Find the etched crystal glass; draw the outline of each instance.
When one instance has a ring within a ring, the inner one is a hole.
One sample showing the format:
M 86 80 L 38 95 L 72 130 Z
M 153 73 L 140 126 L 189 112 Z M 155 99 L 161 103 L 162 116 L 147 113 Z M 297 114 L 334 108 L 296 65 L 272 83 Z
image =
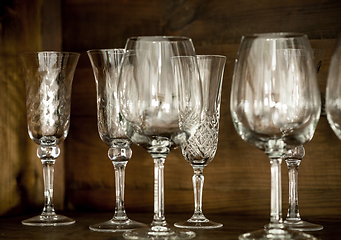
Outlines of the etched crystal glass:
M 91 50 L 87 51 L 92 66 L 96 84 L 97 100 L 97 116 L 98 130 L 101 140 L 111 148 L 108 151 L 108 157 L 112 162 L 114 167 L 115 173 L 116 202 L 115 211 L 113 218 L 107 221 L 89 226 L 92 231 L 113 232 L 130 230 L 146 226 L 145 224 L 129 219 L 126 213 L 124 205 L 125 170 L 127 164 L 132 155 L 132 151 L 130 147 L 132 143 L 126 136 L 119 122 L 119 106 L 117 89 L 121 65 L 125 50 L 123 49 L 102 49 L 97 50 Z
M 122 65 L 120 79 L 118 88 L 120 104 L 120 120 L 127 136 L 135 143 L 146 149 L 151 155 L 154 161 L 154 216 L 150 227 L 138 229 L 124 233 L 123 237 L 127 239 L 187 239 L 195 237 L 195 233 L 185 229 L 180 230 L 170 226 L 166 221 L 164 211 L 164 165 L 166 157 L 172 149 L 181 145 L 189 138 L 198 126 L 202 106 L 201 85 L 197 64 L 192 69 L 186 62 L 174 65 L 170 58 L 178 56 L 195 56 L 195 51 L 191 39 L 184 37 L 153 36 L 149 37 L 136 37 L 127 39 L 126 52 Z
M 203 229 L 218 228 L 223 226 L 223 224 L 211 221 L 204 216 L 202 209 L 202 198 L 204 179 L 203 170 L 213 159 L 216 153 L 218 143 L 218 139 L 220 112 L 221 94 L 224 69 L 226 60 L 226 56 L 212 55 L 197 55 L 196 59 L 198 65 L 202 84 L 203 108 L 201 122 L 195 133 L 189 138 L 187 142 L 182 145 L 182 153 L 185 159 L 192 167 L 194 171 L 194 174 L 192 178 L 194 193 L 194 213 L 191 218 L 184 222 L 180 222 L 173 224 L 177 227 L 184 228 Z M 188 59 L 192 64 L 196 64 L 195 61 Z M 195 57 L 186 57 L 190 59 Z
M 289 149 L 305 144 L 311 140 L 315 131 L 320 116 L 321 102 L 317 81 L 316 69 L 313 62 L 312 50 L 307 36 L 303 34 L 289 33 L 267 33 L 244 36 L 241 41 L 234 71 L 230 105 L 233 122 L 237 132 L 243 140 L 250 143 L 266 153 L 270 159 L 271 171 L 271 202 L 270 223 L 260 230 L 239 235 L 239 239 L 315 239 L 312 235 L 287 229 L 283 222 L 282 213 L 281 165 L 282 159 Z
M 44 194 L 45 203 L 41 215 L 27 219 L 21 222 L 25 225 L 40 226 L 56 226 L 74 224 L 74 220 L 64 216 L 56 214 L 53 203 L 53 191 L 54 165 L 57 158 L 60 154 L 60 149 L 58 145 L 61 142 L 67 137 L 70 121 L 71 87 L 76 66 L 80 55 L 78 53 L 62 52 L 32 52 L 28 53 L 23 53 L 19 56 L 24 70 L 26 89 L 26 102 L 28 131 L 30 138 L 38 145 L 37 154 L 43 164 Z

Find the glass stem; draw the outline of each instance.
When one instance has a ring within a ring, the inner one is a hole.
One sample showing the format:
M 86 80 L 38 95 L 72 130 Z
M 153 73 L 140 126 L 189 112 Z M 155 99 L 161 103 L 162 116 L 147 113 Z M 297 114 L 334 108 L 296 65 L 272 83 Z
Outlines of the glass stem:
M 293 160 L 291 161 L 286 161 L 288 169 L 289 185 L 289 204 L 287 216 L 287 220 L 297 221 L 301 220 L 298 207 L 298 187 L 297 189 L 298 183 L 298 170 L 301 160 Z
M 281 178 L 281 165 L 282 159 L 280 158 L 270 158 L 271 170 L 271 208 L 270 221 L 269 228 L 280 228 L 280 224 L 281 226 L 283 221 L 282 218 L 282 199 Z
M 44 190 L 44 207 L 42 212 L 41 215 L 47 216 L 51 216 L 56 215 L 53 202 L 53 190 L 54 170 L 54 166 L 56 158 L 58 157 L 60 153 L 60 149 L 57 145 L 54 145 L 50 146 L 39 146 L 37 150 L 37 155 L 41 160 L 43 167 Z
M 164 168 L 165 158 L 163 157 L 157 157 L 155 158 L 154 159 L 154 214 L 153 221 L 151 225 L 152 229 L 154 228 L 158 231 L 162 231 L 164 227 L 166 227 L 167 224 L 165 219 L 164 210 Z
M 114 167 L 115 173 L 115 186 L 116 200 L 115 211 L 113 221 L 117 220 L 122 221 L 128 220 L 125 209 L 124 204 L 125 177 L 125 172 L 126 166 L 128 162 L 132 155 L 132 151 L 130 147 L 130 142 L 122 140 L 117 140 L 109 150 L 108 152 L 108 156 L 112 162 Z
M 43 168 L 44 189 L 44 201 L 45 201 L 43 210 L 42 215 L 55 215 L 55 211 L 53 201 L 53 188 L 54 172 L 54 168 L 55 160 L 42 160 Z
M 123 162 L 121 163 L 114 163 L 115 175 L 115 183 L 116 197 L 116 201 L 114 219 L 119 220 L 127 220 L 128 218 L 126 214 L 125 208 L 124 205 L 124 199 L 125 179 L 125 170 L 127 162 Z
M 194 213 L 191 219 L 194 220 L 202 219 L 206 219 L 202 211 L 202 197 L 204 181 L 203 169 L 202 167 L 198 168 L 193 167 L 194 171 L 194 174 L 192 178 L 194 193 L 194 205 L 195 203 Z

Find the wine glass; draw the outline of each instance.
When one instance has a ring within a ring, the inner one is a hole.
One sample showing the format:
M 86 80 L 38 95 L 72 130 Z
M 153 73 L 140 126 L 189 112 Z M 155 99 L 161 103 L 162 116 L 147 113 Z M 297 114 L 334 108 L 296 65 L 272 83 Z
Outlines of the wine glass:
M 236 130 L 242 139 L 262 150 L 269 156 L 271 168 L 271 204 L 270 223 L 260 230 L 240 235 L 238 239 L 315 239 L 312 235 L 287 229 L 283 224 L 282 215 L 281 162 L 287 150 L 304 144 L 312 139 L 320 114 L 321 102 L 310 44 L 306 35 L 297 33 L 265 33 L 244 36 L 241 41 L 234 71 L 230 103 L 232 119 Z
M 294 230 L 305 231 L 316 231 L 324 229 L 322 225 L 312 223 L 302 220 L 299 213 L 298 202 L 298 172 L 299 166 L 305 154 L 305 150 L 303 146 L 299 146 L 292 149 L 289 149 L 284 158 L 288 168 L 289 186 L 289 205 L 286 220 L 285 218 L 284 224 L 288 227 Z M 314 66 L 315 64 L 317 75 L 319 71 L 325 51 L 324 49 L 313 49 L 313 52 Z M 324 100 L 324 96 L 321 96 L 321 116 L 325 115 Z
M 133 37 L 128 39 L 125 48 L 127 52 L 123 59 L 118 89 L 120 102 L 120 120 L 127 136 L 135 143 L 145 148 L 151 155 L 154 161 L 154 215 L 152 223 L 149 227 L 126 232 L 122 236 L 127 239 L 187 239 L 195 237 L 195 233 L 185 229 L 180 230 L 168 225 L 165 218 L 164 209 L 164 165 L 166 157 L 172 149 L 184 143 L 196 129 L 200 121 L 200 115 L 202 106 L 201 85 L 198 69 L 196 65 L 191 69 L 189 65 L 179 59 L 175 60 L 176 64 L 172 64 L 171 58 L 177 56 L 195 56 L 194 46 L 190 38 L 182 37 L 152 36 L 146 37 Z
M 327 118 L 330 125 L 336 136 L 341 140 L 341 83 L 340 85 L 341 77 L 341 67 L 340 69 L 341 61 L 341 37 L 339 37 L 335 50 L 332 57 L 328 74 L 327 84 L 326 91 L 326 106 Z
M 96 84 L 97 98 L 97 113 L 98 131 L 101 139 L 105 144 L 109 146 L 108 155 L 113 164 L 115 172 L 116 204 L 113 218 L 107 221 L 89 226 L 90 229 L 94 231 L 107 232 L 126 231 L 145 226 L 145 224 L 129 219 L 126 213 L 124 205 L 125 168 L 132 155 L 132 151 L 130 147 L 131 143 L 132 143 L 126 136 L 120 125 L 118 117 L 119 107 L 117 89 L 121 64 L 125 51 L 124 49 L 100 49 L 98 50 L 91 50 L 87 51 L 93 70 Z
M 202 196 L 204 180 L 203 170 L 213 159 L 217 150 L 220 112 L 221 91 L 222 87 L 223 75 L 226 60 L 226 56 L 214 55 L 197 55 L 197 61 L 199 68 L 200 76 L 202 83 L 203 110 L 201 123 L 196 131 L 182 147 L 182 153 L 185 159 L 192 167 L 194 171 L 194 174 L 192 178 L 194 193 L 194 198 L 195 206 L 194 213 L 191 218 L 184 222 L 174 223 L 176 227 L 184 228 L 203 229 L 218 228 L 223 226 L 223 224 L 211 221 L 204 216 L 202 209 Z M 196 64 L 194 60 L 188 59 L 191 63 Z M 193 57 L 186 57 L 189 58 L 195 58 Z
M 24 71 L 26 88 L 26 102 L 28 129 L 29 136 L 38 145 L 37 154 L 41 161 L 43 166 L 44 192 L 44 207 L 42 213 L 39 215 L 22 221 L 22 224 L 34 226 L 56 226 L 74 224 L 75 220 L 69 218 L 55 213 L 53 202 L 53 191 L 54 165 L 57 158 L 60 154 L 60 149 L 58 145 L 61 142 L 67 137 L 70 121 L 71 88 L 75 70 L 80 54 L 76 53 L 66 52 L 43 51 L 45 52 L 33 52 L 23 53 L 19 55 L 22 65 Z

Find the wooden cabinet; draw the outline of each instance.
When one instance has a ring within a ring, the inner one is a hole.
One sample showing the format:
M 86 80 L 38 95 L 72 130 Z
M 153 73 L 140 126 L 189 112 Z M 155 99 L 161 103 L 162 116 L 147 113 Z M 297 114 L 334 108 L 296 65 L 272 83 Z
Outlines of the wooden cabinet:
M 211 0 L 147 0 L 85 0 L 36 0 L 28 2 L 23 0 L 14 0 L 0 6 L 1 13 L 0 20 L 0 74 L 1 78 L 0 139 L 0 215 L 8 215 L 27 211 L 31 208 L 40 209 L 43 201 L 41 164 L 35 155 L 36 147 L 28 137 L 26 126 L 24 81 L 15 55 L 23 51 L 52 50 L 74 51 L 82 54 L 75 73 L 72 94 L 71 127 L 60 158 L 56 162 L 55 200 L 57 209 L 81 210 L 100 210 L 113 211 L 115 202 L 114 171 L 107 155 L 108 148 L 100 139 L 97 131 L 95 82 L 86 50 L 98 48 L 123 48 L 127 37 L 142 35 L 184 35 L 192 38 L 198 54 L 221 54 L 227 56 L 222 96 L 219 145 L 215 159 L 204 170 L 205 180 L 203 205 L 205 213 L 238 212 L 253 214 L 269 212 L 270 190 L 270 166 L 268 158 L 264 153 L 240 139 L 233 126 L 229 108 L 230 91 L 235 59 L 241 36 L 248 33 L 289 31 L 306 33 L 309 37 L 313 48 L 322 48 L 326 50 L 319 76 L 320 91 L 324 93 L 330 60 L 338 34 L 341 30 L 341 2 L 337 0 L 284 1 L 254 0 L 233 1 Z M 306 145 L 306 155 L 302 162 L 299 173 L 299 197 L 301 214 L 318 215 L 341 214 L 341 143 L 330 129 L 326 117 L 321 117 L 314 139 Z M 133 157 L 127 165 L 125 198 L 127 212 L 153 212 L 153 161 L 147 152 L 139 146 L 133 146 Z M 193 193 L 191 179 L 193 172 L 189 164 L 183 159 L 180 150 L 175 150 L 166 158 L 165 173 L 165 212 L 191 212 L 193 208 Z M 288 202 L 287 169 L 283 162 L 282 171 L 284 215 Z

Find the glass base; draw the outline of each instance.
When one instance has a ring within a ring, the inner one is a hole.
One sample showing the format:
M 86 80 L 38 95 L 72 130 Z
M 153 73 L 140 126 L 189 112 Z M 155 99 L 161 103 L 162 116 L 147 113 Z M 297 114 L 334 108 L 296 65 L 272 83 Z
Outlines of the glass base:
M 33 226 L 57 226 L 70 225 L 75 223 L 75 220 L 72 219 L 68 217 L 61 215 L 54 214 L 52 215 L 41 215 L 30 218 L 22 221 L 23 226 L 24 225 Z
M 309 234 L 297 231 L 294 231 L 286 229 L 267 229 L 265 228 L 260 230 L 240 235 L 238 239 L 241 240 L 252 240 L 250 239 L 257 240 L 290 240 L 298 239 L 301 240 L 305 240 L 309 239 L 313 240 L 317 240 L 318 239 Z
M 299 220 L 285 220 L 284 223 L 285 226 L 290 229 L 298 231 L 318 231 L 323 229 L 323 226 L 321 225 L 316 224 L 305 221 Z
M 207 218 L 203 219 L 193 219 L 191 218 L 184 222 L 175 223 L 174 226 L 179 228 L 198 229 L 208 229 L 219 228 L 223 226 L 223 224 L 222 223 L 218 223 L 208 220 Z
M 123 237 L 126 239 L 154 239 L 152 240 L 159 239 L 167 240 L 180 239 L 191 239 L 195 237 L 196 236 L 195 232 L 188 230 L 183 229 L 181 230 L 175 228 L 169 227 L 163 227 L 153 226 L 155 227 L 142 228 L 135 230 L 131 231 L 127 231 L 123 233 Z
M 133 230 L 138 228 L 147 227 L 147 225 L 146 224 L 135 221 L 129 219 L 125 220 L 117 220 L 113 218 L 114 219 L 112 219 L 108 221 L 96 224 L 89 226 L 89 229 L 94 231 L 103 232 L 116 232 Z

